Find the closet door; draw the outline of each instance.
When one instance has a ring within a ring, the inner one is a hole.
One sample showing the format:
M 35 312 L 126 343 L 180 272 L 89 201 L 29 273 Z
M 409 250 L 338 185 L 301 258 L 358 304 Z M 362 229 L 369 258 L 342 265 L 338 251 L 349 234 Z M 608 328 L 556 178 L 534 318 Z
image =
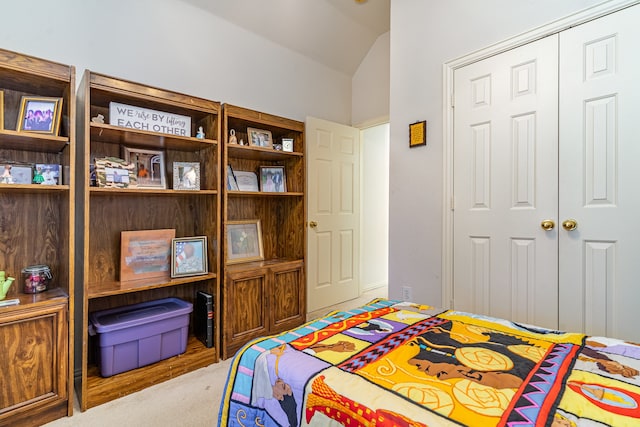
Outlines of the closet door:
M 558 97 L 558 36 L 554 35 L 455 70 L 454 125 L 454 271 L 453 304 L 456 309 L 554 328 L 558 325 L 557 258 L 557 228 L 543 229 L 540 225 L 546 220 L 557 221 L 558 157 Z
M 640 329 L 637 324 L 640 295 L 640 85 L 640 59 L 637 48 L 640 37 L 640 5 L 620 11 L 560 33 L 560 82 L 559 221 L 575 220 L 577 227 L 570 231 L 571 223 L 559 228 L 559 300 L 560 304 L 559 325 L 562 329 L 616 337 L 640 342 Z

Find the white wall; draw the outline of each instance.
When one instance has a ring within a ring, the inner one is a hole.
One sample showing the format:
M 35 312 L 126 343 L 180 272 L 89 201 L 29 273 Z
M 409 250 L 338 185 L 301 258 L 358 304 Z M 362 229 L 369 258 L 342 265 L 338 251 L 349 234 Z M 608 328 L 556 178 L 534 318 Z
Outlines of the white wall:
M 361 133 L 361 207 L 360 251 L 361 259 L 360 290 L 364 291 L 388 284 L 388 218 L 389 209 L 388 198 L 389 176 L 389 123 L 364 129 Z
M 372 121 L 376 124 L 388 121 L 389 113 L 390 51 L 390 31 L 378 37 L 352 78 L 352 125 L 359 127 Z
M 485 0 L 481 1 L 457 0 L 439 1 L 400 0 L 391 2 L 390 135 L 390 224 L 389 297 L 401 299 L 401 286 L 412 286 L 414 301 L 437 305 L 441 304 L 442 246 L 443 143 L 442 66 L 446 62 L 596 4 L 603 3 L 599 0 Z M 427 119 L 427 146 L 408 149 L 408 124 Z
M 203 10 L 178 0 L 112 0 L 107 2 L 95 0 L 33 0 L 29 1 L 3 1 L 2 8 L 3 23 L 0 27 L 0 47 L 70 65 L 76 66 L 77 82 L 81 79 L 84 69 L 222 102 L 229 103 L 299 120 L 309 115 L 343 123 L 351 123 L 351 77 L 323 66 L 301 55 L 272 43 Z

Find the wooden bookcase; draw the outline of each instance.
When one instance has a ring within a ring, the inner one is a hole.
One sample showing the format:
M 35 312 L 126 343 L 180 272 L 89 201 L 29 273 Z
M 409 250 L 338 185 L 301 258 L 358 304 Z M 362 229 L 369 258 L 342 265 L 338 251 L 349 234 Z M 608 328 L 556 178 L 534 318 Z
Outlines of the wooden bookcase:
M 194 304 L 197 290 L 213 294 L 215 310 L 214 340 L 217 344 L 219 295 L 218 272 L 219 234 L 220 136 L 219 103 L 99 74 L 86 70 L 78 91 L 79 132 L 84 142 L 78 148 L 78 164 L 84 166 L 79 174 L 78 195 L 80 211 L 77 216 L 83 221 L 83 257 L 79 273 L 83 279 L 81 377 L 77 389 L 83 410 L 123 396 L 218 361 L 219 353 L 217 347 L 207 348 L 193 333 L 195 319 L 191 316 L 186 353 L 104 379 L 99 375 L 99 363 L 96 357 L 97 339 L 89 334 L 90 312 L 174 296 Z M 167 277 L 159 280 L 119 281 L 121 231 L 175 229 L 175 237 L 208 236 L 208 274 L 174 279 Z M 90 186 L 89 166 L 98 158 L 107 156 L 122 158 L 124 147 L 164 151 L 167 189 L 123 188 L 102 188 Z M 191 137 L 170 135 L 146 130 L 129 129 L 108 124 L 110 101 L 118 103 L 191 117 Z M 200 162 L 200 190 L 173 190 L 173 162 Z M 194 136 L 201 125 L 206 137 L 200 140 Z M 104 115 L 104 123 L 94 123 L 91 119 L 99 114 Z
M 225 104 L 223 108 L 223 159 L 222 163 L 223 201 L 222 216 L 223 224 L 223 255 L 221 260 L 223 276 L 221 280 L 222 296 L 222 355 L 224 359 L 230 357 L 246 342 L 257 337 L 287 330 L 305 322 L 306 316 L 305 259 L 306 251 L 305 148 L 304 123 L 231 105 Z M 225 239 L 227 223 L 233 221 L 259 219 L 261 224 L 264 256 L 264 260 L 230 264 L 226 262 L 228 249 Z M 229 190 L 226 184 L 229 178 L 227 164 L 235 171 L 249 171 L 259 173 L 259 166 L 284 166 L 287 192 L 275 193 Z M 274 143 L 281 143 L 282 138 L 294 139 L 293 152 L 278 151 L 273 149 L 239 144 L 240 140 L 249 143 L 247 128 L 254 128 L 271 132 Z M 229 135 L 233 128 L 238 144 L 229 144 Z
M 0 184 L 0 269 L 16 279 L 5 299 L 19 299 L 19 305 L 0 308 L 0 348 L 2 364 L 0 371 L 0 426 L 29 426 L 40 425 L 71 414 L 73 410 L 73 362 L 70 351 L 73 347 L 74 276 L 73 265 L 74 241 L 74 184 L 73 179 L 75 168 L 75 67 L 0 49 L 0 102 L 0 147 L 0 160 L 34 164 L 56 164 L 62 166 L 63 185 L 15 184 Z M 17 131 L 22 96 L 63 98 L 59 132 L 54 135 Z M 47 291 L 36 294 L 23 294 L 22 268 L 42 264 L 49 266 L 53 275 Z

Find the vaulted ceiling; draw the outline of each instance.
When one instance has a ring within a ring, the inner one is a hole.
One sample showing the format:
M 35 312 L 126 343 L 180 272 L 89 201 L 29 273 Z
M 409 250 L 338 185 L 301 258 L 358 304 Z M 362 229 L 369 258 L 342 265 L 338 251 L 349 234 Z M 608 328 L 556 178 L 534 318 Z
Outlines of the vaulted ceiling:
M 390 0 L 207 0 L 181 0 L 208 11 L 234 24 L 283 46 L 306 56 L 328 67 L 351 76 L 355 73 L 359 65 L 379 36 L 389 31 L 390 25 Z

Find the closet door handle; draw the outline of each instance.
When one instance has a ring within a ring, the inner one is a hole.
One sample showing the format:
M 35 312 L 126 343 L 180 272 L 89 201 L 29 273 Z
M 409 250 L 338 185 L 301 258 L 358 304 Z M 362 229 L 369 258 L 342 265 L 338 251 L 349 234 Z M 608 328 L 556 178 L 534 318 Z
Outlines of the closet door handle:
M 566 230 L 568 231 L 572 231 L 576 229 L 578 225 L 577 221 L 574 219 L 567 219 L 562 223 L 562 227 Z
M 548 220 L 543 220 L 541 223 L 541 228 L 546 231 L 550 231 L 554 229 L 555 225 L 555 223 L 553 220 L 547 219 Z
M 316 228 L 318 224 L 316 221 L 311 221 L 310 220 L 309 225 L 311 228 Z

